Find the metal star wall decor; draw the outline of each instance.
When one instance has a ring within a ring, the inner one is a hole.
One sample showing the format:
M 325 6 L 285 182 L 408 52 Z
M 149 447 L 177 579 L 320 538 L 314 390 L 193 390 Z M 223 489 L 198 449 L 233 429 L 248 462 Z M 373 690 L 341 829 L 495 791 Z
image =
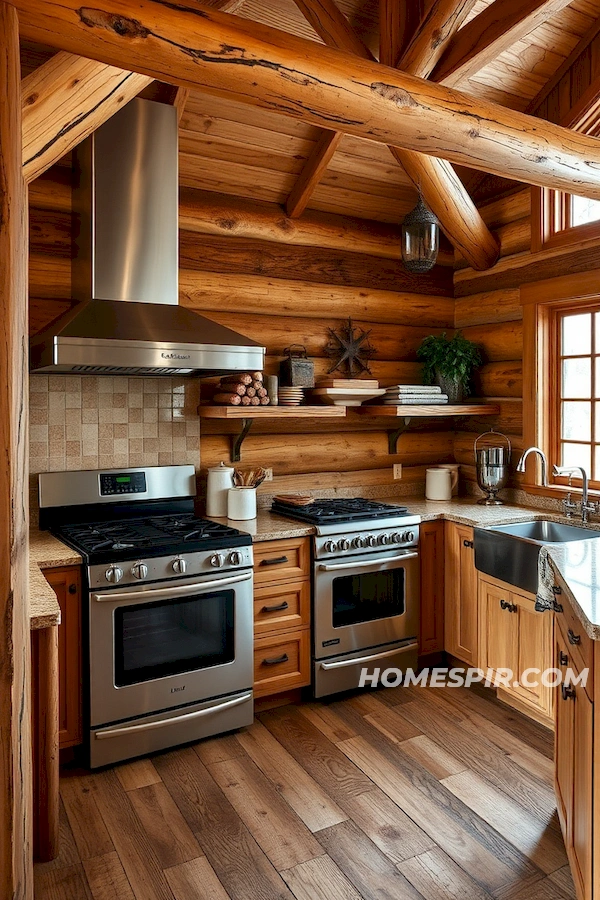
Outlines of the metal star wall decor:
M 336 360 L 328 372 L 328 375 L 343 367 L 350 378 L 363 373 L 372 374 L 368 364 L 377 351 L 367 340 L 370 333 L 353 325 L 352 319 L 348 318 L 347 324 L 343 324 L 338 330 L 328 328 L 330 339 L 325 348 L 326 355 Z

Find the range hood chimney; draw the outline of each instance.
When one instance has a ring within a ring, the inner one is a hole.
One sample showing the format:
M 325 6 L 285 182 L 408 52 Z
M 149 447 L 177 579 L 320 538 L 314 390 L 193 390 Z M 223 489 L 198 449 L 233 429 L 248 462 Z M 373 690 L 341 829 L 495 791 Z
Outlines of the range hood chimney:
M 32 373 L 156 375 L 195 374 L 209 376 L 263 368 L 265 348 L 227 328 L 178 305 L 178 130 L 176 109 L 164 104 L 135 98 L 79 146 L 75 154 L 76 185 L 72 194 L 76 237 L 72 273 L 73 298 L 82 301 L 31 340 L 30 349 Z

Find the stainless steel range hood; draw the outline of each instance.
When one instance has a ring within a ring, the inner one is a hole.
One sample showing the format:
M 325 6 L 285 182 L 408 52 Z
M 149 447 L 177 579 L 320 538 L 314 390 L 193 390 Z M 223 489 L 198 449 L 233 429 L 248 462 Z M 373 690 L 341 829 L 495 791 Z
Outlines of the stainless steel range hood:
M 30 341 L 31 372 L 38 373 L 163 375 L 184 374 L 212 375 L 264 368 L 264 347 L 178 304 L 178 158 L 176 110 L 164 104 L 134 99 L 82 144 L 75 155 L 76 179 L 73 201 L 76 235 L 72 274 L 74 299 L 82 301 Z

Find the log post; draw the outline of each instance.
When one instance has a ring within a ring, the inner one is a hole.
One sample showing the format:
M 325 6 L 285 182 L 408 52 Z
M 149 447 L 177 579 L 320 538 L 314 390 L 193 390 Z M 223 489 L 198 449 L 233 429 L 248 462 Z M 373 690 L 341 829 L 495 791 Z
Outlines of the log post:
M 33 896 L 31 826 L 32 771 L 30 715 L 30 647 L 28 593 L 28 497 L 27 472 L 28 415 L 27 384 L 27 254 L 26 193 L 22 171 L 19 30 L 16 9 L 11 5 L 0 1 L 0 454 L 0 595 L 0 772 L 0 896 L 9 900 L 16 898 L 28 900 Z

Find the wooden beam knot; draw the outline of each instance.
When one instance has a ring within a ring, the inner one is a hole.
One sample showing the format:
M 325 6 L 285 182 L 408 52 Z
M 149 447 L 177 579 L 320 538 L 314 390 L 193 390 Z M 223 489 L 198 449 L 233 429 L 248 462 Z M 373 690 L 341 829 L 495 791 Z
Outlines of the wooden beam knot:
M 121 16 L 96 9 L 90 8 L 79 8 L 78 14 L 82 23 L 91 28 L 96 27 L 100 27 L 113 32 L 122 37 L 141 38 L 146 39 L 150 34 L 150 30 L 144 26 L 138 20 Z
M 389 100 L 399 108 L 418 107 L 419 105 L 408 91 L 382 82 L 373 82 L 370 86 L 371 91 L 385 99 Z

